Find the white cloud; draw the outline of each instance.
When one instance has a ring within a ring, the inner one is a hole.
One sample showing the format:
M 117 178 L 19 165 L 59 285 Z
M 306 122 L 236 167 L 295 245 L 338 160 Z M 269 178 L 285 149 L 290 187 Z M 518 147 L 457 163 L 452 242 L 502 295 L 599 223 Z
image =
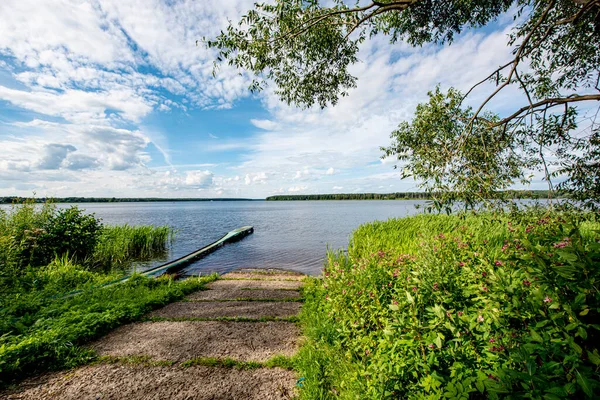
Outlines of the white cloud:
M 251 119 L 250 122 L 255 126 L 261 129 L 268 130 L 273 130 L 277 129 L 279 125 L 277 123 L 270 120 L 265 120 Z
M 213 173 L 207 170 L 202 171 L 186 171 L 185 184 L 188 186 L 199 188 L 204 188 L 212 185 L 213 181 Z
M 288 192 L 296 192 L 305 191 L 307 188 L 307 186 L 296 186 L 288 188 Z

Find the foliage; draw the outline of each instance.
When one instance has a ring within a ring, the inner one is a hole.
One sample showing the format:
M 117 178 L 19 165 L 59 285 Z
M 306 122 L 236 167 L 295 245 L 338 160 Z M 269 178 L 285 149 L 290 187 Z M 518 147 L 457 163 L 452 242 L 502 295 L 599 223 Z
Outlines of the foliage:
M 305 289 L 305 303 L 301 317 L 307 342 L 300 352 L 301 372 L 306 378 L 301 397 L 306 398 L 459 398 L 477 397 L 578 398 L 591 397 L 600 390 L 600 355 L 598 351 L 600 300 L 597 286 L 600 275 L 600 223 L 591 215 L 542 211 L 507 214 L 451 215 L 422 215 L 361 226 L 354 234 L 347 254 L 330 254 L 322 282 L 317 279 Z
M 176 282 L 169 277 L 154 279 L 138 276 L 122 284 L 103 288 L 90 289 L 77 296 L 48 300 L 36 293 L 22 293 L 4 304 L 0 312 L 0 384 L 7 384 L 13 379 L 49 369 L 69 368 L 92 360 L 97 356 L 82 344 L 101 335 L 122 324 L 137 320 L 153 309 L 183 297 L 187 294 L 200 288 L 206 283 L 215 279 L 215 275 L 206 277 L 194 278 Z M 64 279 L 64 275 L 56 274 L 57 282 Z
M 103 284 L 113 281 L 123 276 L 124 270 L 132 261 L 150 258 L 166 250 L 173 231 L 167 227 L 139 226 L 105 227 L 92 215 L 87 215 L 75 207 L 60 209 L 50 203 L 36 204 L 31 200 L 21 205 L 15 205 L 10 211 L 0 210 L 0 386 L 8 383 L 13 379 L 48 369 L 70 367 L 95 357 L 91 351 L 80 345 L 119 325 L 139 318 L 149 310 L 182 297 L 214 277 L 175 282 L 167 278 L 154 280 L 137 276 L 122 284 L 101 288 Z M 68 294 L 76 290 L 81 292 L 74 297 Z
M 18 280 L 28 273 L 29 268 L 41 268 L 51 263 L 55 258 L 66 259 L 81 264 L 90 269 L 99 269 L 107 271 L 113 268 L 125 268 L 133 261 L 148 259 L 166 251 L 173 233 L 171 228 L 165 226 L 161 227 L 142 226 L 132 227 L 127 225 L 118 227 L 105 226 L 95 217 L 76 207 L 60 208 L 51 203 L 37 204 L 29 200 L 21 204 L 16 204 L 9 210 L 0 210 L 0 285 L 19 286 L 14 280 Z
M 508 137 L 499 135 L 485 123 L 473 122 L 473 112 L 470 108 L 462 109 L 461 104 L 464 97 L 457 91 L 451 88 L 446 95 L 438 88 L 433 92 L 429 92 L 429 103 L 421 104 L 417 106 L 413 123 L 403 122 L 392 134 L 393 142 L 391 146 L 384 149 L 386 156 L 391 156 L 407 162 L 402 177 L 411 177 L 420 183 L 427 193 L 431 193 L 438 209 L 445 205 L 449 209 L 452 202 L 456 200 L 464 200 L 466 208 L 473 208 L 500 195 L 517 179 L 524 181 L 523 169 L 533 164 L 529 159 L 517 154 L 518 145 Z M 476 123 L 473 130 L 478 134 L 468 134 L 468 126 Z M 487 119 L 492 120 L 497 117 L 488 114 Z
M 395 144 L 386 149 L 387 156 L 394 155 L 407 162 L 409 174 L 422 179 L 424 188 L 431 189 L 439 209 L 459 200 L 466 200 L 465 205 L 470 206 L 480 197 L 487 197 L 527 177 L 532 170 L 542 170 L 551 192 L 554 188 L 551 180 L 553 167 L 560 166 L 558 175 L 567 179 L 561 186 L 591 208 L 598 208 L 597 183 L 598 124 L 594 116 L 590 125 L 582 127 L 575 104 L 591 105 L 600 100 L 600 0 L 504 0 L 500 1 L 383 0 L 353 6 L 342 0 L 329 2 L 314 0 L 278 0 L 268 3 L 258 3 L 236 24 L 232 24 L 216 38 L 206 40 L 207 45 L 218 50 L 216 65 L 226 62 L 255 76 L 250 90 L 262 90 L 270 81 L 276 85 L 276 92 L 283 101 L 303 107 L 335 105 L 340 96 L 347 96 L 356 85 L 356 78 L 348 70 L 356 61 L 360 43 L 377 35 L 388 35 L 392 44 L 401 39 L 416 47 L 426 43 L 449 44 L 466 28 L 483 26 L 509 12 L 515 22 L 507 43 L 512 47 L 512 58 L 473 85 L 464 96 L 452 88 L 446 93 L 437 92 L 430 94 L 430 102 L 419 107 L 412 124 L 403 123 L 392 135 Z M 522 95 L 514 112 L 502 117 L 484 109 L 492 99 L 508 87 L 515 87 Z M 496 87 L 475 109 L 464 108 L 463 103 L 486 82 Z M 441 151 L 427 146 L 438 142 L 444 145 Z

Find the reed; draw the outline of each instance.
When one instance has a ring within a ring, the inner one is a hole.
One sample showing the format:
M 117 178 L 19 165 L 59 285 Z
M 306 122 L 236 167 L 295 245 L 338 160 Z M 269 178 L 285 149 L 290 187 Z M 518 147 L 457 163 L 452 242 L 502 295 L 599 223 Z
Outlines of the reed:
M 93 263 L 106 269 L 123 267 L 128 266 L 133 260 L 147 260 L 157 256 L 166 252 L 173 238 L 174 230 L 167 226 L 136 226 L 125 225 L 121 226 L 104 226 L 93 256 Z

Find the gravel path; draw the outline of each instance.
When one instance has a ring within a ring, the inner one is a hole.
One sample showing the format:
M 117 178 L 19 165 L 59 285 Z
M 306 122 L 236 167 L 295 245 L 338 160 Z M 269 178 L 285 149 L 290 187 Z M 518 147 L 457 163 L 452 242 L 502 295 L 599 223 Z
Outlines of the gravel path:
M 251 370 L 213 366 L 191 361 L 206 360 L 211 365 L 235 362 L 264 362 L 276 356 L 292 356 L 298 348 L 299 331 L 294 322 L 272 320 L 296 316 L 301 307 L 299 290 L 303 275 L 280 270 L 266 270 L 246 269 L 223 275 L 221 279 L 208 285 L 208 289 L 194 293 L 182 302 L 173 303 L 150 314 L 148 321 L 122 326 L 90 345 L 99 354 L 122 362 L 94 364 L 69 371 L 50 373 L 28 379 L 7 393 L 0 393 L 0 399 L 244 399 L 270 400 L 295 398 L 296 373 L 280 368 L 269 368 L 255 364 Z M 219 320 L 224 318 L 242 318 L 241 321 Z

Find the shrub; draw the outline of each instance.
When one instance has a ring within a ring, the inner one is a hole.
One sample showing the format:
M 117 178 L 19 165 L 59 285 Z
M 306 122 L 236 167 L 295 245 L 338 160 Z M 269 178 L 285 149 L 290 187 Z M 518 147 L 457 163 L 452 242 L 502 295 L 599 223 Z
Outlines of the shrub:
M 102 226 L 99 220 L 92 214 L 86 214 L 76 206 L 72 206 L 68 208 L 59 210 L 46 220 L 44 231 L 40 236 L 38 241 L 39 245 L 39 261 L 34 265 L 45 265 L 57 256 L 69 255 L 77 260 L 84 260 L 91 257 L 101 232 Z
M 598 352 L 600 297 L 597 287 L 600 276 L 600 248 L 597 222 L 574 215 L 529 212 L 515 215 L 443 216 L 419 216 L 363 226 L 354 233 L 348 254 L 330 254 L 323 280 L 315 285 L 305 304 L 317 317 L 318 324 L 335 328 L 335 337 L 324 335 L 314 328 L 310 314 L 303 316 L 308 343 L 327 357 L 305 362 L 304 373 L 309 377 L 317 367 L 331 371 L 322 391 L 343 398 L 462 398 L 482 396 L 494 398 L 503 396 L 544 398 L 591 397 L 600 387 L 600 356 Z M 307 387 L 323 385 L 316 382 L 306 382 Z M 304 392 L 317 392 L 313 387 Z

